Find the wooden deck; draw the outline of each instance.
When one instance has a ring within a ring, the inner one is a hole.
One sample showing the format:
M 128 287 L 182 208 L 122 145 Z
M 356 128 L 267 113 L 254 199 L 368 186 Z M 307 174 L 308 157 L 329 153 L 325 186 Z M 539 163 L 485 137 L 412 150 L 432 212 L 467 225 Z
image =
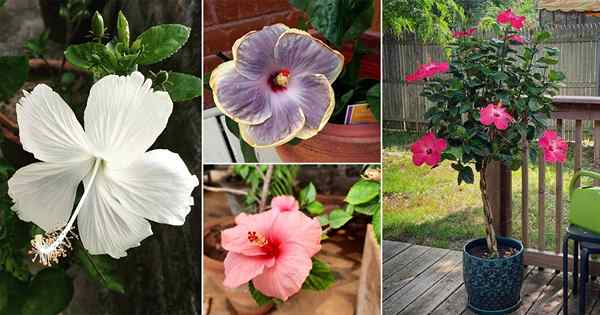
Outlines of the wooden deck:
M 383 315 L 408 314 L 437 314 L 441 315 L 464 314 L 474 314 L 466 308 L 466 292 L 463 284 L 462 269 L 462 253 L 457 251 L 422 246 L 384 240 L 383 247 Z M 525 280 L 522 290 L 522 304 L 520 309 L 512 314 L 562 314 L 562 273 L 551 270 L 531 267 L 527 267 L 525 271 Z M 600 315 L 600 302 L 598 289 L 596 283 L 588 291 L 588 313 Z M 570 299 L 569 314 L 576 314 L 575 300 Z

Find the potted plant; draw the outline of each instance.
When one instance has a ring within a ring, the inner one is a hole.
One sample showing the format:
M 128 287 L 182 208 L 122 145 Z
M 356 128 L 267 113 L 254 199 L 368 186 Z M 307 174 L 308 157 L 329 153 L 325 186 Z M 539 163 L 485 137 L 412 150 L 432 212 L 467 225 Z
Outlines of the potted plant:
M 465 245 L 463 251 L 464 280 L 468 296 L 468 306 L 477 313 L 492 314 L 502 314 L 511 312 L 519 306 L 523 269 L 523 244 L 515 239 L 497 236 L 494 229 L 490 200 L 488 196 L 488 182 L 490 178 L 490 168 L 493 163 L 500 163 L 514 170 L 520 167 L 523 150 L 522 141 L 532 141 L 544 131 L 551 112 L 552 96 L 557 94 L 564 75 L 550 67 L 558 63 L 558 48 L 542 48 L 541 44 L 547 41 L 552 35 L 547 32 L 536 32 L 529 41 L 517 32 L 525 25 L 525 17 L 516 15 L 509 9 L 499 14 L 493 27 L 496 37 L 489 39 L 475 38 L 476 29 L 455 33 L 455 40 L 449 44 L 450 62 L 434 62 L 422 66 L 415 72 L 406 77 L 406 81 L 427 80 L 422 94 L 432 105 L 424 116 L 431 130 L 412 145 L 413 161 L 416 165 L 426 164 L 434 168 L 443 160 L 451 161 L 453 167 L 458 173 L 458 183 L 473 183 L 475 178 L 473 168 L 480 174 L 479 183 L 482 197 L 486 237 L 474 240 Z M 538 144 L 547 162 L 562 163 L 566 157 L 567 145 L 554 131 L 545 131 Z M 530 154 L 534 160 L 538 150 L 531 145 Z
M 378 58 L 367 58 L 371 48 L 378 50 L 380 41 L 364 33 L 371 26 L 374 10 L 373 0 L 366 0 L 336 4 L 339 15 L 323 14 L 328 5 L 328 1 L 289 1 L 307 14 L 309 24 L 314 28 L 308 33 L 279 24 L 268 26 L 255 32 L 251 32 L 239 39 L 233 47 L 233 60 L 228 59 L 210 74 L 210 86 L 215 104 L 227 117 L 227 125 L 231 132 L 239 138 L 246 162 L 256 162 L 253 148 L 276 147 L 280 158 L 286 162 L 380 162 L 380 114 Z M 270 106 L 270 101 L 276 102 L 278 106 Z

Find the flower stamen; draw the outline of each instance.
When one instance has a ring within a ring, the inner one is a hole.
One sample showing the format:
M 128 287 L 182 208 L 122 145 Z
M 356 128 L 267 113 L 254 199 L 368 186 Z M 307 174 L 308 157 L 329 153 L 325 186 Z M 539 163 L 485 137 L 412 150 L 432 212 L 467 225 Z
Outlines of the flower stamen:
M 282 69 L 272 74 L 269 79 L 269 83 L 273 91 L 277 92 L 282 91 L 286 89 L 289 83 L 290 75 L 290 71 L 287 69 Z
M 268 243 L 268 241 L 265 236 L 261 234 L 254 231 L 249 231 L 251 232 L 248 232 L 248 241 L 258 246 L 259 247 L 263 247 L 267 245 Z
M 66 257 L 68 252 L 72 247 L 68 234 L 73 229 L 73 225 L 77 216 L 79 213 L 95 180 L 99 167 L 101 163 L 101 159 L 96 159 L 93 168 L 90 178 L 89 184 L 85 190 L 70 219 L 65 227 L 52 232 L 47 233 L 44 235 L 35 235 L 33 240 L 31 242 L 32 247 L 28 254 L 33 256 L 32 261 L 38 261 L 45 266 L 50 266 L 58 263 L 60 258 Z

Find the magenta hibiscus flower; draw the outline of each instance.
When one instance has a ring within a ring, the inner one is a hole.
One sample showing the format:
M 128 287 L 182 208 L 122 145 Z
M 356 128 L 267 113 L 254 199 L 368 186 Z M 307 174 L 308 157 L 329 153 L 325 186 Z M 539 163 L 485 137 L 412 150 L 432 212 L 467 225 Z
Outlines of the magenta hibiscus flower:
M 519 35 L 513 35 L 507 38 L 509 39 L 509 40 L 516 43 L 523 44 L 525 43 L 525 40 L 523 36 Z
M 241 214 L 235 218 L 236 227 L 222 231 L 222 246 L 228 253 L 224 262 L 225 274 L 224 286 L 228 288 L 236 288 L 251 281 L 256 288 L 265 295 L 285 301 L 291 296 L 299 291 L 309 274 L 312 267 L 311 257 L 320 251 L 321 227 L 318 219 L 311 219 L 299 210 L 297 201 L 291 196 L 274 197 L 271 204 L 272 210 L 253 215 Z
M 500 130 L 504 130 L 508 128 L 509 124 L 512 122 L 513 118 L 500 103 L 496 104 L 491 103 L 485 107 L 480 110 L 480 122 L 484 125 L 489 126 L 493 124 L 496 128 Z
M 526 19 L 525 16 L 519 16 L 515 15 L 510 8 L 506 10 L 501 12 L 500 13 L 497 17 L 497 22 L 502 25 L 510 24 L 514 29 L 519 30 L 523 27 Z
M 449 69 L 449 64 L 445 62 L 431 62 L 433 63 L 425 64 L 421 65 L 416 71 L 406 76 L 405 79 L 408 82 L 412 82 L 421 80 L 435 76 L 435 75 L 447 72 Z
M 210 82 L 216 106 L 227 116 L 239 123 L 241 136 L 249 144 L 255 147 L 269 147 L 283 144 L 296 137 L 307 139 L 317 134 L 329 120 L 335 105 L 335 98 L 331 85 L 341 72 L 344 64 L 343 56 L 306 32 L 289 28 L 282 24 L 276 24 L 247 34 L 236 41 L 232 49 L 233 60 L 222 64 L 213 71 Z
M 560 137 L 555 131 L 545 131 L 542 136 L 539 140 L 539 146 L 542 150 L 544 155 L 544 161 L 551 163 L 561 163 L 565 162 L 567 157 L 568 145 L 565 140 Z
M 416 141 L 411 147 L 413 163 L 418 166 L 422 165 L 424 163 L 430 166 L 435 166 L 439 163 L 441 159 L 441 155 L 446 148 L 447 144 L 446 140 L 441 138 L 437 138 L 433 132 L 429 132 L 421 138 Z
M 469 28 L 468 30 L 464 31 L 457 31 L 453 32 L 453 37 L 457 39 L 461 38 L 470 37 L 474 35 L 476 33 L 477 29 L 475 28 Z

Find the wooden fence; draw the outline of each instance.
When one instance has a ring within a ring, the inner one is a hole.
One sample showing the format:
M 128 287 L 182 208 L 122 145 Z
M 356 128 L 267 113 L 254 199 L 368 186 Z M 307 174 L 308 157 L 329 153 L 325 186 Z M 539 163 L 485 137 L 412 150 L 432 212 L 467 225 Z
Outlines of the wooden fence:
M 445 55 L 440 47 L 430 44 L 422 43 L 416 40 L 414 34 L 406 34 L 400 37 L 386 33 L 383 40 L 384 44 L 383 65 L 383 103 L 384 127 L 394 129 L 423 131 L 423 116 L 427 108 L 426 100 L 419 95 L 423 89 L 420 83 L 407 85 L 403 83 L 403 77 L 407 74 L 414 71 L 418 65 L 433 60 L 445 60 Z M 557 68 L 566 74 L 565 87 L 560 90 L 560 95 L 597 96 L 600 88 L 598 77 L 598 68 L 600 64 L 600 24 L 583 24 L 552 27 L 545 29 L 553 34 L 553 38 L 546 46 L 557 47 L 561 50 L 560 59 Z M 574 141 L 575 121 L 566 121 L 563 126 L 566 138 Z M 589 121 L 582 126 L 585 137 L 590 137 L 593 127 Z

